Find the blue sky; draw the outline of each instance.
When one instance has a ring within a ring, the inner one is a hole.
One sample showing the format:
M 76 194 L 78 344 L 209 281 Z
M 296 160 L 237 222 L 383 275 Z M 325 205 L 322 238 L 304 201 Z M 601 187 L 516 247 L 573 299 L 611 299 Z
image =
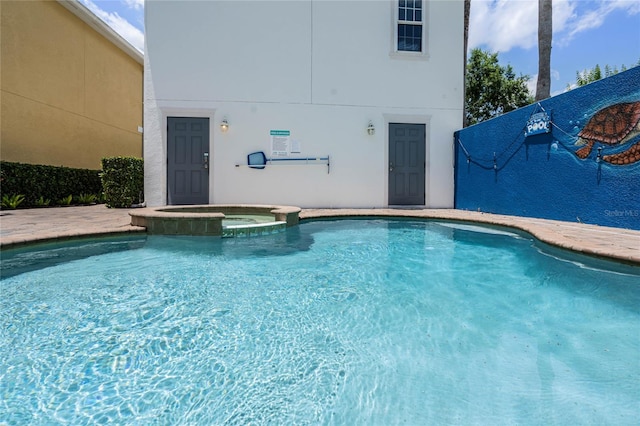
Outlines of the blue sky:
M 628 67 L 637 65 L 640 60 L 640 0 L 553 0 L 553 23 L 554 29 L 551 65 L 552 69 L 552 94 L 562 93 L 568 84 L 575 83 L 577 71 L 593 68 L 597 64 L 620 68 L 623 64 Z M 498 53 L 502 65 L 510 64 L 517 75 L 524 74 L 531 76 L 530 87 L 534 89 L 537 72 L 537 0 L 471 0 L 470 48 L 478 47 Z M 142 52 L 144 48 L 144 0 L 79 0 Z

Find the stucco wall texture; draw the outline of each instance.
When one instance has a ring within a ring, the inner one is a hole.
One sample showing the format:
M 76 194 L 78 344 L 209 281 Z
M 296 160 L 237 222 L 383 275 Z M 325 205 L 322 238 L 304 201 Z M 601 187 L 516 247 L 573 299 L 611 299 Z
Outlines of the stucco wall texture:
M 463 2 L 455 1 L 424 2 L 427 31 L 424 56 L 417 57 L 406 52 L 395 52 L 395 2 L 371 1 L 196 1 L 192 2 L 152 1 L 145 5 L 145 200 L 150 207 L 167 204 L 167 117 L 199 117 L 210 118 L 209 203 L 276 204 L 309 207 L 385 207 L 389 205 L 389 123 L 424 124 L 426 128 L 425 153 L 425 205 L 434 209 L 453 206 L 453 152 L 450 137 L 461 126 L 463 105 Z M 330 174 L 324 165 L 289 164 L 257 170 L 244 167 L 248 153 L 262 151 L 272 157 L 271 130 L 289 130 L 300 149 L 290 157 L 331 157 Z M 225 117 L 229 123 L 228 132 L 220 132 L 220 124 Z M 375 135 L 366 133 L 369 122 L 375 126 Z
M 640 230 L 640 160 L 640 131 L 640 66 L 562 94 L 457 132 L 454 137 L 456 150 L 455 173 L 455 205 L 458 209 L 577 222 Z M 525 137 L 524 131 L 531 114 L 545 110 L 551 117 L 551 132 Z M 601 133 L 588 156 L 581 158 L 575 152 L 583 147 L 579 139 L 587 134 Z M 613 164 L 610 155 L 617 155 L 625 160 L 628 164 Z
M 95 169 L 100 169 L 100 158 L 108 156 L 142 156 L 142 134 L 137 130 L 142 124 L 142 94 L 143 68 L 140 64 L 57 2 L 53 1 L 3 1 L 0 7 L 1 21 L 1 146 L 1 160 L 28 163 Z

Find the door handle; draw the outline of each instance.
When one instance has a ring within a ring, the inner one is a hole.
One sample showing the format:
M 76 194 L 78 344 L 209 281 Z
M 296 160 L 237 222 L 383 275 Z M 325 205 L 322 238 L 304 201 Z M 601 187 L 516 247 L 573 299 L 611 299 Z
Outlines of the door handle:
M 389 171 L 392 172 L 394 168 L 393 164 L 391 161 L 389 164 Z
M 210 168 L 209 167 L 209 154 L 210 153 L 207 152 L 203 153 L 203 167 L 206 169 Z

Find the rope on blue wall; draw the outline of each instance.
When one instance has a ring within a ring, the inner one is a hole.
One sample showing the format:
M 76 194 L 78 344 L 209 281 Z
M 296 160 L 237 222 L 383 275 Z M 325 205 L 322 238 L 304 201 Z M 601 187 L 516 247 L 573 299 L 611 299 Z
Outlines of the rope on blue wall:
M 457 142 L 463 151 L 467 160 L 467 164 L 474 163 L 480 167 L 488 170 L 492 169 L 497 170 L 502 169 L 526 141 L 525 133 L 526 125 L 524 125 L 518 132 L 510 144 L 498 154 L 494 151 L 493 158 L 486 158 L 479 156 L 472 155 L 463 143 L 458 135 Z M 550 133 L 553 138 L 553 128 L 559 131 L 572 141 L 578 141 L 578 137 L 569 133 L 556 124 L 553 120 L 550 120 L 551 128 Z M 508 157 L 506 161 L 499 166 L 498 160 L 507 154 L 519 140 L 522 136 L 522 139 L 520 143 L 512 153 Z M 567 151 L 573 153 L 574 150 L 568 146 L 558 138 L 554 138 L 554 144 L 563 148 Z M 539 102 L 530 115 L 530 117 L 537 112 L 539 107 L 543 112 L 548 113 Z M 598 157 L 595 161 L 599 161 Z

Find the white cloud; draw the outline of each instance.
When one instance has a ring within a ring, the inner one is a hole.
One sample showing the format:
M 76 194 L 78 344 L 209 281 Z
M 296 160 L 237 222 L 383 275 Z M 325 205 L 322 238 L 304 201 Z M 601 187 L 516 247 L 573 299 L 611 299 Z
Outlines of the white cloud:
M 526 86 L 529 92 L 534 97 L 537 89 L 537 85 L 538 73 L 530 76 L 526 82 Z M 560 80 L 560 72 L 552 68 L 551 73 L 551 79 L 558 81 Z M 556 95 L 563 92 L 563 91 L 553 93 L 552 96 Z
M 136 10 L 143 10 L 144 8 L 144 0 L 124 0 L 125 4 L 130 8 Z
M 629 15 L 635 15 L 640 13 L 640 2 L 633 0 L 602 0 L 598 2 L 592 2 L 596 7 L 579 16 L 573 16 L 573 19 L 568 24 L 567 33 L 561 39 L 560 43 L 564 45 L 568 44 L 574 36 L 582 32 L 597 28 L 603 24 L 609 14 L 615 11 L 621 11 L 625 12 Z
M 532 96 L 535 96 L 537 85 L 538 74 L 534 74 L 536 75 L 531 76 L 527 82 L 526 83 L 527 88 L 529 92 Z
M 554 0 L 552 5 L 553 11 L 553 29 L 554 35 L 565 31 L 571 20 L 575 18 L 576 14 L 576 5 L 577 1 L 561 0 Z
M 81 0 L 81 2 L 110 27 L 119 34 L 134 47 L 142 53 L 144 50 L 144 33 L 118 14 L 119 13 L 109 13 L 103 10 L 90 0 Z M 128 2 L 134 2 L 137 0 L 128 0 Z
M 527 0 L 515 1 L 499 0 L 495 1 L 487 0 L 473 0 L 471 4 L 471 12 L 469 30 L 469 47 L 473 48 L 483 45 L 488 47 L 492 51 L 505 52 L 515 47 L 530 48 L 537 44 L 537 0 Z
M 532 96 L 536 96 L 535 95 L 537 88 L 537 84 L 538 74 L 534 74 L 534 75 L 530 77 L 526 84 L 529 91 Z M 553 80 L 558 81 L 560 80 L 560 72 L 554 69 L 551 69 L 551 73 L 552 85 L 553 87 Z M 561 90 L 555 91 L 551 93 L 551 96 L 555 96 L 562 93 L 566 91 L 566 87 Z
M 538 0 L 472 0 L 471 8 L 469 47 L 473 48 L 483 45 L 488 47 L 490 51 L 506 52 L 516 47 L 527 49 L 537 46 L 538 14 Z M 554 33 L 564 30 L 568 22 L 574 14 L 574 2 L 567 0 L 554 0 L 553 5 L 553 23 Z
M 471 5 L 469 44 L 470 49 L 481 46 L 485 46 L 491 51 L 506 52 L 514 48 L 530 49 L 537 46 L 537 40 L 538 0 L 472 0 Z M 620 10 L 632 15 L 640 13 L 640 3 L 636 0 L 599 0 L 595 1 L 573 0 L 553 0 L 553 17 L 554 45 L 567 45 L 575 35 L 601 26 L 611 12 Z

